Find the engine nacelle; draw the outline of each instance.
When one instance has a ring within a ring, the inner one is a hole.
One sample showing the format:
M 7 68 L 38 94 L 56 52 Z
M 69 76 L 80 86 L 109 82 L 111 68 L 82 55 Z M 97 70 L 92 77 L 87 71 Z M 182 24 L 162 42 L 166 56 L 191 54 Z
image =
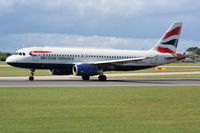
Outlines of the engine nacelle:
M 98 70 L 96 66 L 88 64 L 76 64 L 78 65 L 74 65 L 72 69 L 74 70 L 72 70 L 74 75 L 81 76 L 92 76 L 101 74 L 103 72 L 100 70 Z
M 68 75 L 73 74 L 72 71 L 73 70 L 60 69 L 51 69 L 50 72 L 52 75 Z

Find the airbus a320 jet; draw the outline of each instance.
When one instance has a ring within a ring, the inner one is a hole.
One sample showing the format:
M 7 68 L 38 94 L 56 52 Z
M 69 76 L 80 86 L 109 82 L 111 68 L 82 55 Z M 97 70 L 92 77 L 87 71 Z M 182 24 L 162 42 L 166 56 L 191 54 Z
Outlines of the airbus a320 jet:
M 179 38 L 182 26 L 182 22 L 174 22 L 170 27 L 157 43 L 155 45 L 152 49 L 144 51 L 134 50 L 122 50 L 108 49 L 80 48 L 58 47 L 32 47 L 20 49 L 13 55 L 12 55 L 6 59 L 7 64 L 11 65 L 11 66 L 30 69 L 31 73 L 30 74 L 29 80 L 32 81 L 34 80 L 34 73 L 36 69 L 49 69 L 52 75 L 68 75 L 73 74 L 77 76 L 82 76 L 82 80 L 89 80 L 91 76 L 99 75 L 98 78 L 100 81 L 104 81 L 108 78 L 103 73 L 106 71 L 122 71 L 139 70 L 154 67 L 161 65 L 170 63 L 175 62 L 184 58 L 185 57 L 181 54 L 176 53 Z

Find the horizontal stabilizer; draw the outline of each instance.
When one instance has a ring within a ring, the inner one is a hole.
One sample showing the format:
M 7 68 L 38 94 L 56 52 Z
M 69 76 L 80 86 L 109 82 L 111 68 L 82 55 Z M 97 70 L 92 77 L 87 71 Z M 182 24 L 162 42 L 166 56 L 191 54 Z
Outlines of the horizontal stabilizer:
M 185 56 L 174 56 L 172 57 L 165 57 L 166 59 L 170 59 L 181 58 L 185 58 Z

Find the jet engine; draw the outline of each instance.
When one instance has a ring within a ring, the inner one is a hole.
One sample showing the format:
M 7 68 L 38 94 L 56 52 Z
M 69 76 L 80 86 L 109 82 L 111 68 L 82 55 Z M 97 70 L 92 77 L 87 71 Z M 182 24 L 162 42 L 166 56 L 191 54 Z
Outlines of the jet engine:
M 102 73 L 102 70 L 97 69 L 97 67 L 93 65 L 87 64 L 77 64 L 73 66 L 72 70 L 74 75 L 81 76 L 91 76 L 98 75 Z

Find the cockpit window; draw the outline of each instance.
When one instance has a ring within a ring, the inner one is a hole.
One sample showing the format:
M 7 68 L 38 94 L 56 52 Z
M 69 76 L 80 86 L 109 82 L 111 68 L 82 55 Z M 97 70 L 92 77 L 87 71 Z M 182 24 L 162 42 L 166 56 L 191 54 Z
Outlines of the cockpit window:
M 17 52 L 13 55 L 17 55 L 24 56 L 27 55 L 23 52 Z

